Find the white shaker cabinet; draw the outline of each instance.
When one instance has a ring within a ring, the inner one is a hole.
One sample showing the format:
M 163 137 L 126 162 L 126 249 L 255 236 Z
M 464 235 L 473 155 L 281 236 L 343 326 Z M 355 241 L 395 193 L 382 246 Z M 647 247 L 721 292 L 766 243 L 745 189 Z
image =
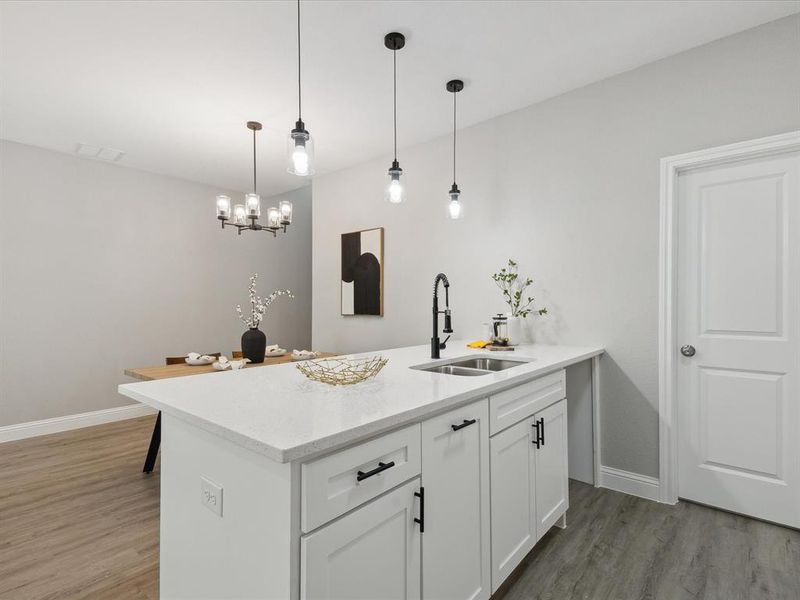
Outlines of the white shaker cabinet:
M 496 590 L 544 534 L 565 514 L 568 503 L 567 418 L 565 398 L 493 436 L 490 441 L 491 467 L 491 510 L 492 592 Z
M 568 506 L 567 399 L 554 400 L 541 393 L 542 385 L 525 386 L 523 395 L 513 389 L 498 396 L 506 405 L 513 392 L 516 402 L 530 406 L 527 416 L 490 436 L 490 427 L 504 421 L 492 419 L 491 403 L 498 395 L 478 401 L 304 465 L 304 493 L 316 495 L 303 505 L 354 507 L 336 520 L 336 511 L 309 511 L 305 523 L 331 521 L 301 538 L 301 599 L 365 599 L 488 600 L 543 536 L 565 513 Z M 408 470 L 411 480 L 380 495 Z M 560 373 L 550 379 L 557 384 Z M 365 502 L 375 491 L 377 498 Z
M 535 466 L 531 451 L 532 440 L 531 429 L 531 419 L 526 419 L 491 438 L 491 515 L 492 589 L 493 593 L 532 548 L 536 540 L 535 485 Z
M 420 598 L 421 550 L 420 525 L 414 520 L 419 516 L 420 504 L 417 494 L 420 488 L 419 479 L 415 479 L 312 533 L 301 538 L 301 598 L 311 600 L 416 600 Z
M 535 498 L 537 541 L 564 515 L 568 507 L 568 456 L 567 433 L 567 401 L 563 400 L 536 414 L 534 419 L 538 424 L 538 429 L 534 429 L 534 434 L 538 431 L 540 436 L 538 446 L 531 444 L 535 463 Z
M 487 600 L 491 594 L 489 512 L 489 422 L 488 401 L 485 399 L 422 422 L 422 463 L 424 467 L 422 479 L 425 507 L 425 527 L 423 537 L 422 597 L 434 600 Z

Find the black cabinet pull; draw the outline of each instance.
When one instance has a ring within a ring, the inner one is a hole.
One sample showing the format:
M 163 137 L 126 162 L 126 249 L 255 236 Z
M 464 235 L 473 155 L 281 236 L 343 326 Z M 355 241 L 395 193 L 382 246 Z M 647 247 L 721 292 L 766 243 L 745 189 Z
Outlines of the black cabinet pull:
M 462 424 L 456 425 L 451 425 L 451 427 L 453 431 L 457 431 L 464 428 L 468 426 L 476 423 L 477 421 L 476 419 L 472 419 L 470 420 L 464 419 Z
M 538 434 L 539 432 L 540 438 L 540 442 L 541 446 L 545 446 L 545 424 L 544 419 L 543 417 L 539 419 L 540 426 L 537 429 Z
M 414 521 L 420 525 L 420 533 L 424 533 L 424 527 L 425 515 L 424 508 L 425 504 L 424 495 L 424 487 L 421 486 L 419 492 L 415 492 L 414 495 L 420 499 L 420 518 L 414 518 Z
M 535 434 L 532 443 L 537 449 L 540 448 L 541 435 L 539 430 L 540 424 L 538 420 L 531 425 L 535 430 Z
M 379 462 L 376 468 L 366 472 L 360 471 L 357 472 L 357 481 L 359 482 L 363 480 L 373 476 L 395 466 L 395 461 L 391 461 L 387 463 Z

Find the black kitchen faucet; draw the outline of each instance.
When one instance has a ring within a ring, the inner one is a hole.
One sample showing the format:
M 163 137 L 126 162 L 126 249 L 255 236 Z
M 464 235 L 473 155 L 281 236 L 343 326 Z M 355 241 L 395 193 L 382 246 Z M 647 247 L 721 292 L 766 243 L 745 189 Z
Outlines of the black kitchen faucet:
M 443 312 L 444 316 L 444 324 L 443 333 L 448 334 L 452 334 L 451 312 L 449 308 L 449 281 L 447 277 L 444 273 L 439 273 L 435 278 L 433 290 L 432 323 L 431 354 L 431 358 L 436 359 L 440 358 L 440 350 L 446 348 L 446 343 L 450 336 L 448 335 L 444 342 L 440 342 L 438 331 L 438 315 Z M 440 311 L 438 305 L 438 287 L 440 282 L 443 282 L 445 293 L 445 311 Z

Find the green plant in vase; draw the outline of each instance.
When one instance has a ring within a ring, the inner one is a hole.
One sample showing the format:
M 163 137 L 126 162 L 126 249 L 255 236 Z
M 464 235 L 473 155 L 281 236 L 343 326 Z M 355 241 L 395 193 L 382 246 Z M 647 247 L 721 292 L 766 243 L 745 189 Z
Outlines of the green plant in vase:
M 507 265 L 490 276 L 501 291 L 504 302 L 509 306 L 508 327 L 509 344 L 518 344 L 521 340 L 521 320 L 527 318 L 532 312 L 541 315 L 547 314 L 547 308 L 536 309 L 534 306 L 535 298 L 528 295 L 527 290 L 533 283 L 533 279 L 529 277 L 521 278 L 518 272 L 518 265 L 514 260 L 509 259 Z

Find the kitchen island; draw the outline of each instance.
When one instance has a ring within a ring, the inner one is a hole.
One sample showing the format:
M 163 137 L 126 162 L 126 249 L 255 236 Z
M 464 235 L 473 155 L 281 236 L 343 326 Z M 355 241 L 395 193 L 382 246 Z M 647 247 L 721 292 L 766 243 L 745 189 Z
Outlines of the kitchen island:
M 428 345 L 374 352 L 390 359 L 376 378 L 353 386 L 334 387 L 308 380 L 292 364 L 119 386 L 122 394 L 162 411 L 161 520 L 161 597 L 165 600 L 184 598 L 488 598 L 552 524 L 563 525 L 567 505 L 567 431 L 565 367 L 600 356 L 603 348 L 527 345 L 506 353 L 467 350 L 462 342 L 451 342 L 439 361 L 430 361 Z M 521 362 L 509 369 L 473 376 L 461 376 L 421 370 L 473 355 Z

